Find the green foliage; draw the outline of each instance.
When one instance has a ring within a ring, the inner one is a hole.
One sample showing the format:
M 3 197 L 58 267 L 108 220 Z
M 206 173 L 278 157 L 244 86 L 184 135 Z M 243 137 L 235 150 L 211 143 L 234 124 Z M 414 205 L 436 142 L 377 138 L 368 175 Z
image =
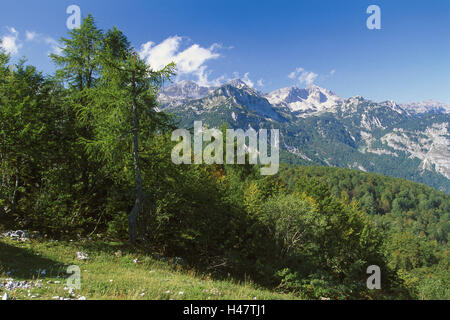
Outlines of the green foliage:
M 101 48 L 103 35 L 101 31 L 96 27 L 93 16 L 89 15 L 83 21 L 80 27 L 69 31 L 70 38 L 61 38 L 62 50 L 62 55 L 52 54 L 51 57 L 60 68 L 56 73 L 57 77 L 65 82 L 72 88 L 76 90 L 81 94 L 84 89 L 89 89 L 95 85 L 100 67 L 99 62 L 99 52 Z
M 322 185 L 322 190 L 319 194 L 331 194 L 348 204 L 354 203 L 357 207 L 370 214 L 370 220 L 378 226 L 380 239 L 383 243 L 382 249 L 387 265 L 387 269 L 396 274 L 398 281 L 407 287 L 411 295 L 418 298 L 431 299 L 432 295 L 430 283 L 436 283 L 436 292 L 442 293 L 441 298 L 446 294 L 443 288 L 450 283 L 442 270 L 448 270 L 448 263 L 443 264 L 448 258 L 448 232 L 450 197 L 442 192 L 404 180 L 343 169 L 316 167 L 300 167 L 293 169 L 287 168 L 280 173 L 282 180 L 293 190 L 305 190 L 309 193 L 317 194 L 316 187 L 311 188 L 310 185 Z
M 268 228 L 273 236 L 279 243 L 281 250 L 280 257 L 296 253 L 305 256 L 312 256 L 318 253 L 320 240 L 324 236 L 327 222 L 325 216 L 320 214 L 314 200 L 294 194 L 285 195 L 284 193 L 278 196 L 267 200 L 263 205 L 259 214 L 261 220 Z

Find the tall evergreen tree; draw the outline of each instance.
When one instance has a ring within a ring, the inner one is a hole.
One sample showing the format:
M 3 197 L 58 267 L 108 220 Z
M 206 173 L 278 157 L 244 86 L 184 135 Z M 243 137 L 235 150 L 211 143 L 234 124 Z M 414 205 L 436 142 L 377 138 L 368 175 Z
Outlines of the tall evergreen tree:
M 81 92 L 94 86 L 98 76 L 99 66 L 99 53 L 101 48 L 103 35 L 101 30 L 97 28 L 93 17 L 89 14 L 83 21 L 80 28 L 74 29 L 69 32 L 70 38 L 61 38 L 62 50 L 62 55 L 52 54 L 51 59 L 61 68 L 56 71 L 56 76 L 63 80 L 68 84 L 70 88 L 74 88 Z
M 58 67 L 56 77 L 62 81 L 69 90 L 67 98 L 67 102 L 71 109 L 71 119 L 76 136 L 81 140 L 92 138 L 92 126 L 89 118 L 80 118 L 78 113 L 92 102 L 89 99 L 89 93 L 97 84 L 100 74 L 99 54 L 101 50 L 103 35 L 102 31 L 97 28 L 93 17 L 89 14 L 83 21 L 80 28 L 69 31 L 69 38 L 61 38 L 62 50 L 61 55 L 52 54 L 51 58 Z M 79 164 L 83 186 L 83 193 L 87 195 L 92 188 L 91 183 L 95 182 L 90 176 L 98 169 L 98 165 L 96 165 L 89 160 L 82 144 L 78 144 L 78 149 L 79 161 L 74 161 L 74 165 Z
M 32 66 L 26 66 L 24 60 L 13 66 L 8 66 L 8 56 L 0 54 L 0 145 L 1 179 L 0 194 L 4 207 L 13 215 L 21 218 L 22 222 L 29 222 L 31 217 L 30 208 L 37 212 L 36 199 L 31 196 L 42 192 L 49 184 L 50 172 L 58 172 L 69 155 L 70 144 L 62 143 L 62 138 L 65 134 L 65 122 L 64 113 L 59 103 L 60 87 L 50 78 L 45 77 Z M 56 180 L 51 182 L 57 184 Z
M 157 91 L 164 80 L 170 78 L 175 66 L 171 64 L 158 71 L 152 70 L 133 50 L 122 32 L 114 28 L 106 33 L 103 44 L 101 59 L 100 57 L 102 75 L 97 89 L 93 91 L 91 96 L 94 102 L 93 108 L 85 108 L 83 114 L 93 119 L 94 137 L 90 140 L 85 141 L 92 156 L 98 156 L 113 169 L 133 167 L 135 194 L 135 203 L 129 215 L 129 236 L 132 243 L 136 243 L 138 216 L 142 209 L 146 192 L 143 187 L 141 158 L 146 146 L 141 142 L 149 139 L 155 131 L 167 125 L 166 116 L 155 112 Z

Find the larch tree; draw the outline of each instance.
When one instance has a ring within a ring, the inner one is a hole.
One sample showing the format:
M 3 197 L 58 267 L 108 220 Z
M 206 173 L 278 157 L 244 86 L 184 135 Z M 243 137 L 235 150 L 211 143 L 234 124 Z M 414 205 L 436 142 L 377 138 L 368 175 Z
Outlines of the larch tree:
M 101 49 L 103 38 L 103 32 L 97 28 L 93 17 L 89 14 L 83 21 L 80 28 L 70 30 L 68 38 L 61 38 L 61 54 L 52 54 L 50 56 L 58 68 L 56 72 L 56 78 L 62 81 L 64 86 L 68 88 L 68 93 L 66 103 L 70 106 L 74 132 L 79 140 L 92 139 L 92 125 L 89 118 L 79 118 L 79 112 L 93 103 L 89 99 L 90 91 L 96 87 L 100 74 L 100 69 L 99 56 Z M 81 179 L 83 186 L 83 193 L 87 195 L 92 188 L 91 184 L 96 182 L 90 177 L 97 168 L 93 168 L 93 164 L 84 150 L 84 146 L 81 142 L 78 146 L 79 161 L 73 161 L 80 165 Z
M 92 91 L 90 96 L 94 102 L 92 108 L 84 108 L 83 115 L 92 119 L 94 132 L 93 139 L 85 141 L 91 155 L 98 157 L 115 171 L 132 167 L 134 175 L 135 202 L 129 216 L 129 238 L 131 243 L 135 244 L 137 236 L 137 221 L 144 204 L 145 194 L 143 183 L 141 160 L 142 155 L 145 151 L 145 146 L 141 142 L 149 139 L 156 130 L 167 125 L 167 116 L 155 111 L 157 94 L 158 90 L 163 82 L 174 74 L 174 65 L 170 64 L 161 70 L 153 71 L 135 52 L 122 32 L 115 28 L 106 32 L 101 50 L 100 61 L 101 78 L 96 89 Z

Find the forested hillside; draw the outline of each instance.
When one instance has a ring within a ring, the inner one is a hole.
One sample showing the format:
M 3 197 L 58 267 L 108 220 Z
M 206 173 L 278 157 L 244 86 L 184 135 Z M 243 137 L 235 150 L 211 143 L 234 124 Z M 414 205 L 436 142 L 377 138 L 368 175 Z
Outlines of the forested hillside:
M 51 55 L 58 71 L 51 75 L 44 75 L 25 61 L 13 65 L 6 53 L 0 52 L 0 150 L 1 172 L 0 201 L 0 225 L 8 229 L 27 229 L 39 232 L 47 238 L 68 239 L 94 237 L 124 241 L 166 257 L 182 257 L 189 266 L 217 278 L 249 279 L 266 288 L 312 299 L 326 298 L 337 299 L 450 299 L 448 234 L 450 229 L 450 196 L 427 187 L 403 180 L 348 170 L 317 167 L 285 167 L 277 176 L 261 177 L 257 165 L 175 165 L 171 159 L 171 132 L 177 125 L 176 119 L 157 111 L 157 95 L 163 82 L 170 80 L 176 71 L 174 64 L 160 70 L 152 70 L 134 51 L 124 34 L 116 28 L 105 31 L 98 29 L 89 15 L 80 27 L 61 40 L 64 47 L 61 55 Z M 382 290 L 368 290 L 366 268 L 371 265 L 380 266 L 382 273 Z

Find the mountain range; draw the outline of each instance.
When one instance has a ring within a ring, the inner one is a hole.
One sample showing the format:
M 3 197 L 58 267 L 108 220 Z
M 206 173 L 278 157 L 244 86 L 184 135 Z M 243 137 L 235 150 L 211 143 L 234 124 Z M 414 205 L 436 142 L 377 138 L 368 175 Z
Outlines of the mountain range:
M 306 88 L 290 87 L 279 89 L 269 93 L 263 93 L 249 86 L 241 80 L 236 79 L 217 87 L 202 87 L 191 81 L 182 81 L 162 89 L 159 95 L 160 110 L 177 116 L 180 127 L 191 128 L 194 121 L 199 120 L 211 127 L 219 127 L 226 122 L 231 128 L 280 128 L 281 161 L 287 163 L 320 165 L 342 167 L 383 174 L 406 179 L 425 184 L 448 193 L 450 189 L 450 159 L 449 138 L 450 106 L 432 101 L 407 104 L 399 104 L 393 101 L 375 102 L 359 96 L 343 98 L 329 90 L 313 85 Z

